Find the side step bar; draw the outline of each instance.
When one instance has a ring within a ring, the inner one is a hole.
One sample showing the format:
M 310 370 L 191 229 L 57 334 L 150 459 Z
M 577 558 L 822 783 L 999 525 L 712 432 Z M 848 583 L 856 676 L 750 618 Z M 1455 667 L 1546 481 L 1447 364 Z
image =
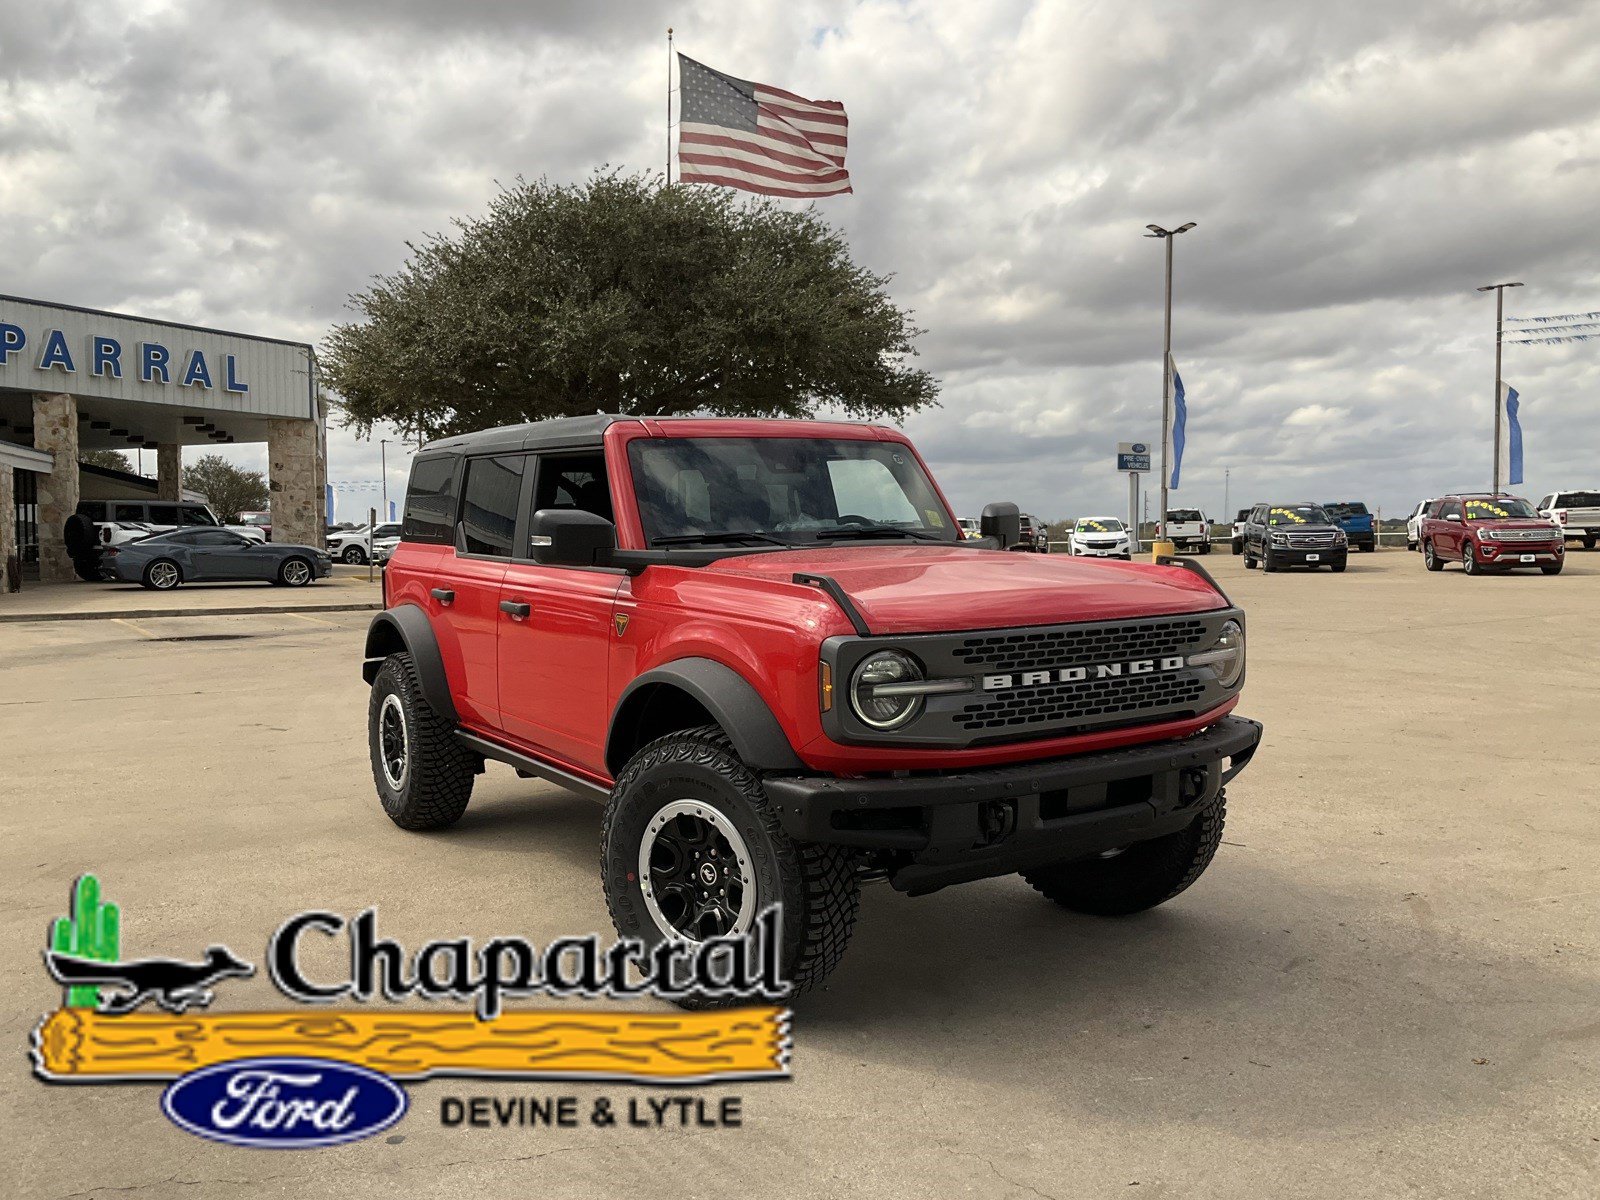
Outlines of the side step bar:
M 565 769 L 467 731 L 458 730 L 456 736 L 469 750 L 484 757 L 510 765 L 524 775 L 540 778 L 602 804 L 610 800 L 610 789 Z

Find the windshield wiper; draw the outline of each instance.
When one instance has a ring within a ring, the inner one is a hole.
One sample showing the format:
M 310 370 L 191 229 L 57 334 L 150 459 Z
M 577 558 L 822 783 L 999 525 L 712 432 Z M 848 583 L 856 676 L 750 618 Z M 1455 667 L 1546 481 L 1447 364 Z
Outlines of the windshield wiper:
M 692 534 L 676 535 L 652 538 L 651 543 L 652 547 L 699 545 L 712 544 L 741 540 L 754 541 L 793 549 L 796 544 L 769 534 L 757 531 L 715 531 Z
M 931 541 L 946 541 L 940 536 L 927 530 L 904 528 L 888 525 L 867 525 L 865 526 L 843 526 L 817 530 L 816 535 L 818 541 L 851 538 L 901 537 Z

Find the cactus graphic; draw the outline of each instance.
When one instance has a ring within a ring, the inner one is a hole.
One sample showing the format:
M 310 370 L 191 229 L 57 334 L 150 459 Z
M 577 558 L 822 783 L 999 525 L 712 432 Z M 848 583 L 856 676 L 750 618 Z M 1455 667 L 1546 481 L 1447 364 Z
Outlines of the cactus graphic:
M 120 913 L 117 904 L 102 902 L 100 884 L 93 874 L 86 873 L 78 878 L 74 887 L 70 917 L 60 917 L 54 922 L 50 946 L 55 951 L 98 961 L 116 962 L 120 956 Z M 97 1007 L 99 1002 L 99 988 L 92 984 L 67 987 L 66 1007 Z

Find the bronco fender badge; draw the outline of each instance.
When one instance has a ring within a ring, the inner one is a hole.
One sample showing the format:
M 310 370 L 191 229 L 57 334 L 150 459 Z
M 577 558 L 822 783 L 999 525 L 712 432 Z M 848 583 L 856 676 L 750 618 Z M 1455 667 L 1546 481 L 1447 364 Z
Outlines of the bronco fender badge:
M 1034 670 L 1014 673 L 985 675 L 981 677 L 981 688 L 985 691 L 996 691 L 1014 688 L 1146 675 L 1183 669 L 1185 662 L 1183 656 L 1166 657 L 1075 667 Z

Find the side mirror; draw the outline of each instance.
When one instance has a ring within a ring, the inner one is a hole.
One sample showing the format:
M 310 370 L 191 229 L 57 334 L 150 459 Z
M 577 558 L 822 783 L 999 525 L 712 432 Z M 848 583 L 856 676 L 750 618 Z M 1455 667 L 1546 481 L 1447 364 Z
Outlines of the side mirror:
M 1448 514 L 1445 519 L 1450 522 L 1460 523 L 1462 521 L 1462 517 L 1457 514 Z
M 1007 549 L 1020 540 L 1020 511 L 1017 505 L 1011 502 L 996 502 L 985 505 L 980 518 L 980 536 L 995 539 L 1000 549 Z
M 587 566 L 604 565 L 606 559 L 616 546 L 616 530 L 613 523 L 595 514 L 575 509 L 540 509 L 533 514 L 530 526 L 529 553 L 534 561 L 543 565 Z

